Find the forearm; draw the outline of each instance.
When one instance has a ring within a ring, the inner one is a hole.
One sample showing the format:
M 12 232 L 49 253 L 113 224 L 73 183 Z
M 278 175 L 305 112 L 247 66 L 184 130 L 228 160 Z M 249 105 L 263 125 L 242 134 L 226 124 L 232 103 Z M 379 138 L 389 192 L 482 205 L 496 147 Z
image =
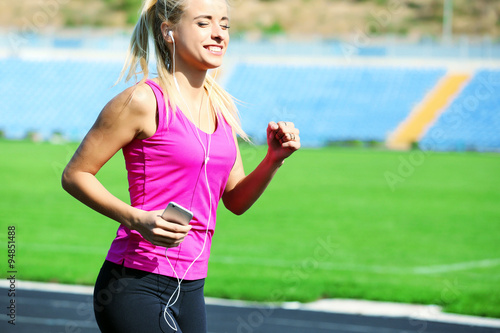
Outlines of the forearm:
M 234 187 L 234 188 L 224 194 L 224 203 L 226 207 L 235 214 L 240 215 L 249 209 L 259 198 L 268 186 L 278 170 L 282 165 L 284 161 L 272 161 L 268 154 L 256 168 L 254 171 L 240 180 Z
M 62 185 L 65 190 L 74 197 L 92 209 L 130 228 L 136 222 L 141 211 L 127 204 L 110 193 L 99 181 L 93 174 L 86 172 L 65 170 L 62 179 Z

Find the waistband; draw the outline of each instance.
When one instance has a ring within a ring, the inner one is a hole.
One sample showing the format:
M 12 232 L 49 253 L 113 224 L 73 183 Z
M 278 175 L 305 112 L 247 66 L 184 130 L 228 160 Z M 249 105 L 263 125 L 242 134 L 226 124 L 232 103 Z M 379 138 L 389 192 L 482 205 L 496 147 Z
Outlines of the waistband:
M 134 280 L 141 283 L 154 285 L 157 287 L 168 289 L 173 287 L 176 288 L 178 284 L 177 278 L 144 271 L 139 269 L 126 267 L 123 263 L 119 264 L 106 260 L 102 266 L 101 271 L 104 271 L 109 274 L 118 281 L 125 279 Z M 196 280 L 183 280 L 181 284 L 181 292 L 185 292 L 194 291 L 204 287 L 205 279 L 200 279 Z

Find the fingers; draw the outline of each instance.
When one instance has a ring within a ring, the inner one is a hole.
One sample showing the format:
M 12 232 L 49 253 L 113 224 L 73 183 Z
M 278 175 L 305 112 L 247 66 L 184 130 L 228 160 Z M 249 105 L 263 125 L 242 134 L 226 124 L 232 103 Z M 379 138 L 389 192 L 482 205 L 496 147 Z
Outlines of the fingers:
M 192 227 L 191 225 L 184 226 L 177 223 L 164 220 L 160 215 L 162 211 L 159 211 L 153 215 L 149 222 L 145 222 L 139 226 L 136 230 L 140 232 L 145 239 L 154 245 L 169 248 L 176 247 L 180 245 L 188 234 Z
M 268 128 L 269 129 L 273 131 L 277 130 L 279 127 L 279 125 L 275 122 L 270 122 Z
M 268 126 L 267 139 L 269 155 L 272 161 L 281 163 L 292 154 L 299 149 L 301 145 L 300 142 L 299 130 L 295 126 L 293 122 L 281 121 L 277 123 L 271 121 Z
M 278 126 L 282 128 L 293 128 L 295 127 L 293 122 L 280 121 L 279 123 L 278 121 Z
M 187 234 L 172 233 L 166 232 L 161 229 L 153 229 L 148 241 L 157 246 L 161 246 L 166 248 L 170 248 L 177 247 L 183 242 Z
M 291 144 L 285 145 L 286 143 L 293 142 L 300 143 L 299 130 L 295 126 L 293 122 L 280 121 L 277 124 L 273 122 L 269 123 L 269 127 L 275 132 L 274 137 L 281 143 L 283 147 L 290 147 L 297 146 L 297 144 Z
M 283 143 L 298 140 L 299 138 L 298 134 L 298 129 L 297 131 L 286 133 L 285 133 L 281 136 L 278 135 L 276 136 L 278 140 L 279 140 Z
M 192 227 L 193 226 L 189 225 L 184 226 L 174 222 L 166 221 L 160 217 L 157 222 L 157 226 L 152 231 L 153 235 L 153 239 L 157 243 L 155 245 L 163 246 L 168 248 L 175 247 L 179 246 L 187 236 Z
M 284 148 L 287 148 L 293 151 L 299 150 L 301 146 L 300 142 L 300 138 L 298 138 L 298 139 L 286 142 L 282 144 L 283 149 Z

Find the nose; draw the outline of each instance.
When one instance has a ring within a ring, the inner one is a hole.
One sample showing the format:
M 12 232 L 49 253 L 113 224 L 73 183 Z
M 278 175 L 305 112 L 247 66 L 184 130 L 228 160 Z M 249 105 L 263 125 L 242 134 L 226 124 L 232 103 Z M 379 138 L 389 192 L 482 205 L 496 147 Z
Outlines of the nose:
M 212 37 L 214 40 L 221 41 L 225 40 L 227 37 L 227 31 L 222 28 L 219 24 L 214 24 L 212 30 Z

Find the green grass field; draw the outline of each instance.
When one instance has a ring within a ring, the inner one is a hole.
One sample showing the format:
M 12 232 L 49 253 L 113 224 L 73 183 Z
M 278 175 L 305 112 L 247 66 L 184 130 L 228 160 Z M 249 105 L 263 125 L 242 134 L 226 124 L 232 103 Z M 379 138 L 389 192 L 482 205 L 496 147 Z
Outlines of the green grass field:
M 445 311 L 500 318 L 500 155 L 469 153 L 434 153 L 427 155 L 408 152 L 324 148 L 302 150 L 286 162 L 263 197 L 249 212 L 238 218 L 220 206 L 206 288 L 206 296 L 262 301 L 312 301 L 322 298 L 352 298 L 442 305 Z M 92 285 L 118 225 L 92 211 L 65 193 L 60 187 L 60 174 L 76 148 L 76 144 L 57 145 L 22 142 L 0 141 L 0 198 L 1 220 L 0 245 L 6 250 L 1 265 L 4 277 L 7 270 L 7 226 L 16 225 L 16 266 L 18 279 Z M 128 202 L 128 194 L 123 159 L 120 152 L 97 176 L 111 192 Z M 257 164 L 266 152 L 263 147 L 241 147 L 247 173 Z

